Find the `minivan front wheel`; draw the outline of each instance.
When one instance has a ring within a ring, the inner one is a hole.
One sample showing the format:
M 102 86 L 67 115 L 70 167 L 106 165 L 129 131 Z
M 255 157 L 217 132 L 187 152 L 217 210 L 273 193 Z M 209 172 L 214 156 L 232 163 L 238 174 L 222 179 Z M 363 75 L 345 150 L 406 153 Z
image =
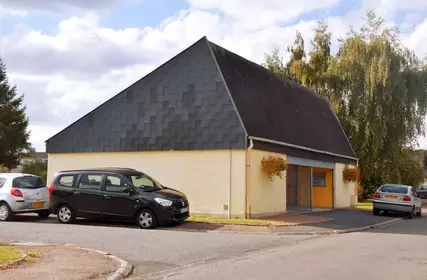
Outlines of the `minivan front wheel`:
M 57 217 L 59 221 L 60 222 L 65 224 L 74 222 L 76 218 L 75 214 L 71 207 L 67 205 L 63 205 L 59 207 L 57 213 Z
M 153 229 L 157 227 L 157 219 L 153 212 L 147 209 L 144 209 L 140 211 L 137 216 L 137 223 L 140 228 L 147 229 Z

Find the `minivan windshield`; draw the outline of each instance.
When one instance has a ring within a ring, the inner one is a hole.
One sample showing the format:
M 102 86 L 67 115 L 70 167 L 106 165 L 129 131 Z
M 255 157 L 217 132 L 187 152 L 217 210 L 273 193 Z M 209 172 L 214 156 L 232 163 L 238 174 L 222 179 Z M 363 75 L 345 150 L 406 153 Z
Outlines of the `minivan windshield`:
M 46 186 L 42 178 L 35 176 L 21 176 L 23 177 L 18 177 L 13 180 L 13 186 L 14 188 L 27 189 L 33 189 L 42 188 Z
M 163 189 L 163 186 L 155 180 L 147 175 L 143 173 L 136 173 L 134 174 L 127 174 L 126 177 L 136 188 L 139 188 L 144 191 L 147 192 L 155 191 Z

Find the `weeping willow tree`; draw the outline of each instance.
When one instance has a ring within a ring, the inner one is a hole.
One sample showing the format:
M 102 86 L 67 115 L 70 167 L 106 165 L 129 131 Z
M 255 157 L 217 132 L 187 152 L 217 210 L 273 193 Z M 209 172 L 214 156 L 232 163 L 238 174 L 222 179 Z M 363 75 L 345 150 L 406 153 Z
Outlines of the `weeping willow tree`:
M 337 54 L 331 54 L 331 35 L 326 24 L 320 21 L 314 32 L 310 52 L 306 53 L 302 36 L 297 32 L 294 44 L 287 48 L 291 58 L 287 64 L 280 58 L 278 49 L 271 55 L 266 56 L 266 67 L 284 78 L 295 80 L 329 99 L 359 159 L 362 177 L 366 181 L 406 183 L 415 183 L 418 179 L 420 172 L 411 172 L 415 168 L 423 168 L 415 163 L 407 153 L 416 145 L 418 136 L 424 135 L 424 119 L 427 108 L 427 68 L 413 51 L 403 46 L 397 29 L 386 27 L 382 18 L 378 17 L 374 11 L 368 11 L 364 25 L 358 30 L 351 29 L 345 38 L 339 40 Z

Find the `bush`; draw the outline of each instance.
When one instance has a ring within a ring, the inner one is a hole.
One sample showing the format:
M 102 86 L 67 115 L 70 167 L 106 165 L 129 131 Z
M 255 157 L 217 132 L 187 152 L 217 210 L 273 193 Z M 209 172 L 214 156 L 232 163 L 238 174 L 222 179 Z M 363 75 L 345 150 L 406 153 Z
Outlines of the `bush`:
M 1 164 L 0 165 L 0 173 L 8 173 L 9 172 L 8 168 Z
M 373 195 L 376 191 L 383 183 L 381 179 L 380 178 L 370 177 L 366 177 L 368 178 L 363 178 L 361 181 L 362 189 L 363 187 L 362 195 L 362 199 L 372 199 L 373 197 Z
M 42 162 L 38 160 L 33 161 L 35 162 L 30 162 L 30 163 L 23 166 L 22 171 L 22 172 L 39 176 L 43 179 L 46 184 L 47 182 L 47 163 Z

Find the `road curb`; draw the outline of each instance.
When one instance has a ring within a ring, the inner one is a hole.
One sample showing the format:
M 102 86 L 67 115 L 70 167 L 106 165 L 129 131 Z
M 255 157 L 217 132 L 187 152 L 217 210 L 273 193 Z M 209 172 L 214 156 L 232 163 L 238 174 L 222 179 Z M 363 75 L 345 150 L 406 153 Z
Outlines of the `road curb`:
M 116 270 L 114 274 L 108 277 L 107 280 L 121 280 L 125 278 L 130 275 L 133 270 L 133 266 L 128 262 L 118 257 L 107 252 L 77 246 L 74 244 L 69 243 L 65 244 L 50 244 L 34 242 L 10 242 L 9 244 L 13 245 L 34 246 L 71 246 L 81 250 L 84 250 L 96 253 L 102 255 L 106 256 L 112 260 L 117 262 L 120 263 L 120 267 Z
M 130 275 L 133 269 L 133 266 L 128 262 L 123 259 L 120 258 L 107 252 L 86 248 L 75 246 L 70 244 L 65 246 L 73 246 L 79 249 L 94 252 L 103 255 L 107 256 L 111 259 L 119 263 L 120 263 L 120 265 L 119 269 L 117 269 L 115 273 L 107 278 L 107 280 L 120 280 L 125 278 Z
M 356 232 L 366 231 L 372 229 L 377 228 L 396 223 L 404 219 L 402 218 L 397 218 L 370 225 L 365 226 L 346 229 L 336 230 L 323 231 L 303 232 L 276 232 L 273 234 L 278 235 L 323 235 L 342 234 Z

